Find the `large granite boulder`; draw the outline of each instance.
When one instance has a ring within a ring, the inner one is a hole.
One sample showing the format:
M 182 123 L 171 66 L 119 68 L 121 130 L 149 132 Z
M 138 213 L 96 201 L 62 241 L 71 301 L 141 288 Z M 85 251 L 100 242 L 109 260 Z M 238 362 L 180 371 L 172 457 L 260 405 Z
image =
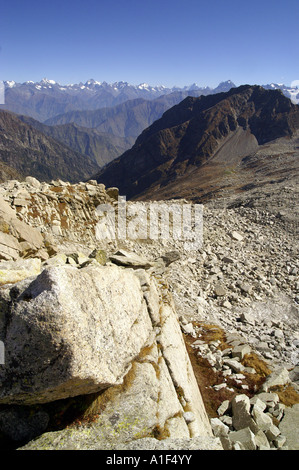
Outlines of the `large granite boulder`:
M 94 392 L 122 382 L 123 377 L 131 366 L 131 361 L 150 340 L 152 331 L 151 324 L 138 279 L 130 273 L 114 267 L 100 268 L 88 267 L 82 270 L 69 266 L 46 268 L 36 279 L 20 292 L 15 289 L 16 297 L 11 305 L 4 327 L 5 333 L 4 339 L 6 363 L 0 372 L 1 387 L 0 392 L 0 403 L 29 404 L 47 402 L 63 398 Z
M 197 436 L 212 437 L 212 431 L 187 352 L 171 296 L 162 289 L 154 276 L 142 269 L 130 269 L 117 266 L 98 266 L 94 264 L 81 268 L 66 265 L 46 267 L 37 277 L 24 280 L 12 286 L 4 286 L 0 289 L 2 312 L 0 320 L 0 340 L 5 344 L 5 364 L 0 369 L 0 402 L 6 410 L 17 405 L 36 406 L 46 406 L 64 398 L 88 395 L 96 393 L 97 397 L 94 406 L 100 413 L 89 432 L 77 434 L 76 443 L 68 442 L 68 448 L 89 448 L 96 436 L 98 448 L 115 448 L 144 437 L 191 439 Z M 55 448 L 64 448 L 66 441 L 55 438 Z

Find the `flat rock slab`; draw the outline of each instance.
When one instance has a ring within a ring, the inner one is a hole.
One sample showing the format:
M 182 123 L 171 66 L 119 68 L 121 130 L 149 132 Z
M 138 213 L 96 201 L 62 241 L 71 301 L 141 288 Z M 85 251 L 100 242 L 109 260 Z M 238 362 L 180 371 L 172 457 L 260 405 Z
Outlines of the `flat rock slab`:
M 118 252 L 113 255 L 110 256 L 110 261 L 117 265 L 124 266 L 142 268 L 149 268 L 153 265 L 148 260 L 134 253 L 128 252 L 124 250 L 119 250 Z

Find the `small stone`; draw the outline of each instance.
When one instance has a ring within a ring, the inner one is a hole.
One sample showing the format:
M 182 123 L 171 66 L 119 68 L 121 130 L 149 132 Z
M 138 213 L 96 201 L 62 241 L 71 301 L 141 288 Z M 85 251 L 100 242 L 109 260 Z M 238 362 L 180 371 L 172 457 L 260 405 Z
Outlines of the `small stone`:
M 187 323 L 189 324 L 183 325 L 181 327 L 184 332 L 184 333 L 189 334 L 194 336 L 195 335 L 195 331 L 192 323 Z
M 272 424 L 269 429 L 266 430 L 265 433 L 269 441 L 271 441 L 275 440 L 279 436 L 280 432 L 279 428 Z
M 235 262 L 232 258 L 228 257 L 226 257 L 226 256 L 222 258 L 222 261 L 227 264 L 233 264 Z
M 167 267 L 172 263 L 180 259 L 181 256 L 179 252 L 177 251 L 172 251 L 164 254 L 161 258 L 162 258 L 164 262 Z
M 229 432 L 229 427 L 222 422 L 219 418 L 212 418 L 210 421 L 213 432 L 216 437 L 225 436 L 227 436 Z
M 250 411 L 250 401 L 248 396 L 244 394 L 241 394 L 234 397 L 232 401 L 232 422 L 233 426 L 236 430 L 240 430 L 246 428 L 246 427 L 250 428 L 254 432 L 258 431 L 256 425 L 251 416 Z
M 230 406 L 231 402 L 228 400 L 226 400 L 222 402 L 222 404 L 218 407 L 217 412 L 219 416 L 223 416 L 230 408 Z
M 255 320 L 253 316 L 247 313 L 243 312 L 242 312 L 240 316 L 240 320 L 244 323 L 247 323 L 254 326 L 255 324 Z
M 265 402 L 261 400 L 255 395 L 255 396 L 250 399 L 250 404 L 251 404 L 257 408 L 258 408 L 263 412 L 266 408 L 267 406 Z
M 256 374 L 256 370 L 252 367 L 244 367 L 243 372 L 245 372 L 249 374 Z
M 229 440 L 232 444 L 239 442 L 241 443 L 245 450 L 256 450 L 256 446 L 255 437 L 253 433 L 248 426 L 246 428 L 236 431 L 230 432 L 228 436 Z
M 239 373 L 237 372 L 241 372 L 244 370 L 244 366 L 238 361 L 234 359 L 228 359 L 224 358 L 223 362 L 224 364 L 229 366 L 233 371 Z
M 261 388 L 262 391 L 268 392 L 268 390 L 272 387 L 280 385 L 285 385 L 291 382 L 288 370 L 283 367 L 273 372 L 269 375 L 264 383 Z
M 260 407 L 255 404 L 252 411 L 252 416 L 254 419 L 259 429 L 266 432 L 270 429 L 273 424 L 273 422 L 270 416 L 262 411 Z
M 283 447 L 286 442 L 286 437 L 282 435 L 277 436 L 273 441 L 273 445 L 274 444 L 276 448 L 281 449 Z
M 222 389 L 227 387 L 227 384 L 225 383 L 220 383 L 222 384 L 214 385 L 213 388 L 217 391 L 218 391 Z
M 255 435 L 255 441 L 258 448 L 261 449 L 261 448 L 270 449 L 270 445 L 266 435 L 265 434 L 262 430 L 259 430 Z
M 249 345 L 245 344 L 246 345 L 240 345 L 233 348 L 232 353 L 232 357 L 238 357 L 240 361 L 241 360 L 242 360 L 246 354 L 250 354 L 251 350 L 251 348 Z
M 230 234 L 231 238 L 237 241 L 241 241 L 243 240 L 243 236 L 236 231 L 232 231 Z
M 219 284 L 215 286 L 215 293 L 217 297 L 225 296 L 226 295 L 226 291 L 223 287 L 223 286 Z

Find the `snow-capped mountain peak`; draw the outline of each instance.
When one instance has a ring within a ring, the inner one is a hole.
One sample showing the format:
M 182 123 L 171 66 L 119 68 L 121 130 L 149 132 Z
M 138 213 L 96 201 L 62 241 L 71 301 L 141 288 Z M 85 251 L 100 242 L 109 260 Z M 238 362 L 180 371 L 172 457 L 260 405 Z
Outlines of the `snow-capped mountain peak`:
M 5 82 L 8 88 L 13 88 L 16 84 L 16 82 L 14 81 L 7 81 Z
M 44 85 L 55 85 L 56 83 L 56 81 L 47 79 L 48 78 L 43 78 L 40 83 Z

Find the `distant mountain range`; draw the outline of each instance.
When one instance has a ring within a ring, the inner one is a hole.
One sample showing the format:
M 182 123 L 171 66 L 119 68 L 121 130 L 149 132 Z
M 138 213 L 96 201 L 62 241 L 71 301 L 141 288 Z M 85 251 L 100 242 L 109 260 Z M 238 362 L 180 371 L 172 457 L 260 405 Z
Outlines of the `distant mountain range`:
M 178 91 L 163 95 L 157 98 L 149 100 L 142 98 L 133 99 L 112 107 L 101 108 L 96 110 L 70 111 L 47 120 L 43 123 L 27 115 L 17 115 L 21 120 L 76 151 L 89 156 L 101 167 L 110 162 L 132 146 L 142 131 L 162 116 L 164 112 L 190 95 L 195 96 L 200 96 L 201 90 Z M 227 84 L 222 86 L 223 89 L 231 85 Z
M 52 80 L 44 79 L 39 82 L 28 81 L 24 83 L 17 83 L 14 81 L 5 81 L 5 105 L 0 105 L 0 109 L 6 109 L 16 113 L 30 116 L 42 122 L 61 114 L 64 114 L 70 111 L 89 110 L 95 110 L 106 107 L 113 107 L 127 101 L 141 98 L 147 100 L 152 100 L 164 95 L 168 95 L 172 93 L 182 92 L 186 96 L 191 93 L 192 97 L 196 91 L 196 96 L 214 94 L 221 92 L 226 92 L 236 85 L 230 80 L 220 83 L 216 88 L 206 87 L 200 87 L 195 83 L 189 86 L 168 88 L 164 86 L 151 86 L 147 84 L 134 85 L 121 81 L 110 84 L 106 82 L 100 82 L 90 79 L 85 83 L 62 85 Z M 282 84 L 271 84 L 262 86 L 267 89 L 281 89 L 286 96 L 299 102 L 299 89 L 288 87 Z
M 122 194 L 130 198 L 144 198 L 165 199 L 183 197 L 195 200 L 204 200 L 210 193 L 216 193 L 228 183 L 229 177 L 236 176 L 240 188 L 254 180 L 254 173 L 245 175 L 245 170 L 249 169 L 250 159 L 263 145 L 280 138 L 291 138 L 299 129 L 299 107 L 286 98 L 281 90 L 266 90 L 262 87 L 245 85 L 237 88 L 233 88 L 228 92 L 194 98 L 190 96 L 167 111 L 138 137 L 134 146 L 120 157 L 104 167 L 96 176 L 97 181 L 109 186 L 117 186 Z M 293 146 L 286 155 L 280 154 L 280 167 L 276 168 L 275 173 L 282 177 L 284 172 L 279 173 L 281 166 L 294 152 Z M 291 163 L 298 167 L 298 157 Z M 273 170 L 269 168 L 269 179 Z M 298 148 L 298 142 L 294 148 Z
M 24 83 L 17 83 L 13 81 L 5 81 L 5 105 L 0 105 L 0 109 L 6 109 L 16 113 L 30 116 L 42 122 L 61 114 L 71 111 L 86 110 L 96 110 L 100 108 L 116 106 L 126 101 L 140 98 L 150 100 L 175 92 L 185 92 L 196 91 L 205 94 L 216 93 L 222 91 L 226 91 L 235 85 L 230 80 L 221 83 L 218 87 L 214 89 L 207 87 L 200 87 L 195 84 L 181 88 L 177 87 L 169 88 L 162 86 L 156 86 L 154 87 L 144 83 L 136 86 L 123 81 L 110 84 L 106 82 L 99 82 L 92 79 L 84 83 L 65 85 L 61 85 L 53 80 L 44 79 L 39 82 L 28 81 Z
M 130 195 L 134 196 L 156 181 L 154 174 L 161 172 L 160 147 L 164 145 L 168 148 L 167 141 L 173 129 L 153 131 L 161 124 L 161 119 L 168 119 L 171 113 L 177 113 L 176 119 L 180 119 L 182 110 L 180 103 L 192 102 L 212 103 L 210 107 L 214 109 L 215 100 L 221 102 L 226 100 L 226 94 L 238 95 L 239 90 L 232 81 L 221 82 L 216 88 L 200 87 L 195 84 L 181 88 L 154 87 L 144 84 L 136 86 L 121 82 L 111 84 L 90 80 L 85 83 L 63 86 L 52 80 L 43 79 L 40 83 L 26 82 L 21 84 L 11 81 L 5 81 L 5 105 L 0 105 L 0 179 L 21 178 L 30 174 L 44 180 L 59 178 L 74 182 L 98 173 L 100 168 L 105 167 L 104 173 L 99 174 L 113 185 L 118 185 L 119 157 L 133 155 L 137 147 L 141 159 L 131 158 L 129 166 L 125 165 L 122 176 L 126 175 L 132 165 L 132 171 L 126 181 L 126 187 L 121 180 L 119 184 Z M 273 93 L 292 104 L 286 97 L 299 101 L 298 90 L 277 83 L 254 88 Z M 177 144 L 186 152 L 186 160 L 184 164 L 180 163 L 180 171 L 176 166 L 171 178 L 177 179 L 173 175 L 184 172 L 183 165 L 191 169 L 190 149 L 196 140 L 195 135 L 188 134 L 178 142 L 170 137 L 175 148 Z M 229 109 L 222 111 L 224 121 L 228 119 L 234 120 L 236 112 Z M 149 172 L 142 165 L 142 155 L 147 155 L 149 165 L 154 165 Z M 140 145 L 145 136 L 149 137 L 152 132 L 149 148 Z M 206 133 L 212 129 L 209 125 L 204 134 L 207 141 L 204 152 L 212 142 L 211 137 L 207 138 Z M 272 121 L 273 138 L 277 138 L 277 129 Z M 140 180 L 140 174 L 135 174 L 138 168 L 143 168 L 144 174 Z M 254 120 L 252 116 L 249 126 L 252 132 Z M 260 120 L 261 129 L 265 127 L 265 122 Z M 274 117 L 277 113 L 275 106 L 272 111 Z M 218 122 L 219 128 L 227 124 Z M 113 177 L 108 177 L 112 167 Z M 182 121 L 180 125 L 190 127 Z M 209 114 L 205 109 L 204 118 Z M 166 181 L 167 186 L 169 182 L 168 175 Z M 113 166 L 108 165 L 113 160 Z M 203 130 L 205 125 L 202 120 Z M 165 141 L 162 145 L 161 138 Z M 218 143 L 218 137 L 214 140 Z

